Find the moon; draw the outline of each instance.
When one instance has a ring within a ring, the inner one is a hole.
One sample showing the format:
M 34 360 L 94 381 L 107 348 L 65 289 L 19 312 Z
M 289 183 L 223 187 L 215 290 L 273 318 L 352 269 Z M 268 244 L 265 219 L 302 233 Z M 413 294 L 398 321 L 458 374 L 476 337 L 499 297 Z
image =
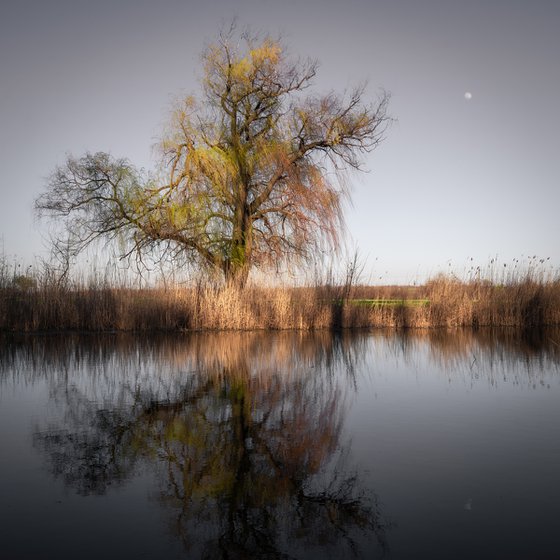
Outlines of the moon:
M 471 100 L 472 98 L 472 93 L 468 91 L 464 93 L 464 98 L 467 100 Z

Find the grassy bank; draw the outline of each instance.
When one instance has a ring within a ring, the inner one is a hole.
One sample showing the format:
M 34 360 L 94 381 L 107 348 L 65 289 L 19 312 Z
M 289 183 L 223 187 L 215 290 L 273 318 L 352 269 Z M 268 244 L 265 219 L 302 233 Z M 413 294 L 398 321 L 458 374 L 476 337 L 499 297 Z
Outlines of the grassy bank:
M 560 325 L 560 281 L 539 279 L 528 275 L 503 284 L 486 281 L 460 281 L 453 277 L 440 276 L 421 286 L 372 287 L 366 286 L 265 287 L 253 286 L 241 291 L 231 287 L 198 284 L 193 286 L 141 289 L 123 286 L 115 287 L 102 282 L 96 284 L 64 283 L 13 280 L 0 286 L 0 330 L 26 332 L 71 330 L 86 331 L 215 330 L 362 328 L 371 327 L 416 327 L 501 326 L 531 328 L 547 325 Z

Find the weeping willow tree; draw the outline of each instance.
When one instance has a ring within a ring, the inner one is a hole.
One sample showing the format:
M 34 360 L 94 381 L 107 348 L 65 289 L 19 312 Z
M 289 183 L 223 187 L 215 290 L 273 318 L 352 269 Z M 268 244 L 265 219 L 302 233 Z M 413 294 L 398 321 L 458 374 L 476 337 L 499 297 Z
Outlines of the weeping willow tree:
M 321 96 L 309 92 L 318 68 L 316 61 L 291 60 L 283 44 L 273 39 L 244 36 L 238 40 L 233 31 L 221 37 L 203 53 L 203 75 L 200 98 L 189 96 L 177 103 L 159 145 L 161 156 L 160 170 L 152 176 L 146 176 L 126 160 L 99 153 L 70 158 L 50 176 L 45 192 L 36 200 L 37 212 L 63 222 L 66 234 L 54 240 L 75 255 L 98 238 L 119 239 L 122 258 L 136 255 L 140 262 L 151 253 L 178 263 L 181 258 L 199 267 L 222 274 L 225 279 L 244 286 L 251 268 L 301 263 L 321 249 L 339 248 L 343 229 L 342 204 L 348 193 L 345 177 L 348 171 L 361 169 L 363 155 L 380 144 L 387 121 L 387 94 L 383 94 L 374 104 L 363 103 L 364 89 L 359 87 L 346 95 L 332 92 Z

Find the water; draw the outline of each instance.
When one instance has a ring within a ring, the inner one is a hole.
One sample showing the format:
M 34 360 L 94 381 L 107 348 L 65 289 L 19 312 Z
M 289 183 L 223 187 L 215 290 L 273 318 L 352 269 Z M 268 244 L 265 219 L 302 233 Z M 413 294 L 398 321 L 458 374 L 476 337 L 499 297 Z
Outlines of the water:
M 143 338 L 130 336 L 2 338 L 0 358 L 0 557 L 16 559 L 83 558 L 555 558 L 560 557 L 560 336 L 556 330 L 529 336 L 507 331 L 485 333 L 433 331 L 399 335 L 380 333 L 293 333 L 205 334 Z

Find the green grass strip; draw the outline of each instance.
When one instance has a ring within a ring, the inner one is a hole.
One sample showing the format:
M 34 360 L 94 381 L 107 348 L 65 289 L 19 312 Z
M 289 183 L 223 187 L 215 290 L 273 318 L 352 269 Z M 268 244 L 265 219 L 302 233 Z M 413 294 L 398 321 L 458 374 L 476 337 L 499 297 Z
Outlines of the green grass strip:
M 430 305 L 430 299 L 352 299 L 347 301 L 353 305 L 377 307 L 386 306 L 396 306 L 419 307 Z

